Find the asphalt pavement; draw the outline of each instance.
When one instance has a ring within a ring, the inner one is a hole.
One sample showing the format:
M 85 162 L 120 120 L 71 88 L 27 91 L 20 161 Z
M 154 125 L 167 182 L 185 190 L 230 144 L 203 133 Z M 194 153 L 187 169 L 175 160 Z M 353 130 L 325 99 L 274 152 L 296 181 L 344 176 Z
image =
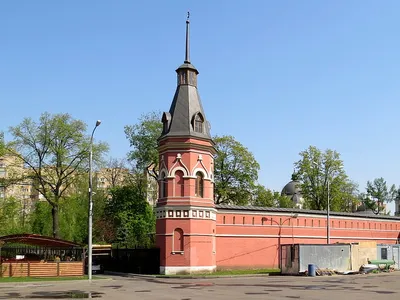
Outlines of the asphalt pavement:
M 353 300 L 400 299 L 400 271 L 398 272 L 361 275 L 341 275 L 314 277 L 276 276 L 248 277 L 205 278 L 201 279 L 140 277 L 106 276 L 107 279 L 93 280 L 91 283 L 87 281 L 72 281 L 24 283 L 0 283 L 0 299 L 73 299 L 77 298 L 86 299 L 128 300 L 167 299 L 189 300 L 206 299 L 298 299 L 337 299 L 342 300 L 349 299 Z

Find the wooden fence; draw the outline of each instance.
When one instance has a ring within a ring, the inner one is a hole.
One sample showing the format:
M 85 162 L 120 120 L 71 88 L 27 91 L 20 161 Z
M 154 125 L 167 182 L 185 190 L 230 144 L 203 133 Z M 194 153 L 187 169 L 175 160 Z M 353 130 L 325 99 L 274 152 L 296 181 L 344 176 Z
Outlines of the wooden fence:
M 4 261 L 0 266 L 0 277 L 49 277 L 84 276 L 84 269 L 83 262 L 20 262 L 12 262 L 8 263 Z

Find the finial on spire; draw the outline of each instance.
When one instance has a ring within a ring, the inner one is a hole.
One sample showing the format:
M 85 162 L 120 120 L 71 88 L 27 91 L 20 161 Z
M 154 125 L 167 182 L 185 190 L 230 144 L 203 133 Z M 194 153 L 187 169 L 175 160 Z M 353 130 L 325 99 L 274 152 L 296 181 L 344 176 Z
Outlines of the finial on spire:
M 190 56 L 189 39 L 189 31 L 190 19 L 189 21 L 190 16 L 190 12 L 188 10 L 187 14 L 186 27 L 186 44 L 185 59 L 184 63 L 190 63 Z

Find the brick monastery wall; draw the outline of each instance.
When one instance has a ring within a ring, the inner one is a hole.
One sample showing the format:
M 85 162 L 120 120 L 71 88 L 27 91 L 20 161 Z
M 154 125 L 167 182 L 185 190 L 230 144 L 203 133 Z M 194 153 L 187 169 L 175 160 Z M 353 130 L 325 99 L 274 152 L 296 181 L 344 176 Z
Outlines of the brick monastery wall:
M 217 269 L 254 268 L 279 268 L 279 262 L 278 251 L 279 245 L 296 243 L 305 244 L 326 244 L 326 214 L 297 213 L 297 218 L 293 218 L 293 212 L 285 213 L 262 211 L 253 211 L 226 209 L 218 209 L 216 224 L 216 261 Z M 400 218 L 392 217 L 393 218 L 384 217 L 380 218 L 375 216 L 370 218 L 356 214 L 352 216 L 342 216 L 330 215 L 330 243 L 351 243 L 375 241 L 379 244 L 394 244 L 398 242 L 400 237 Z

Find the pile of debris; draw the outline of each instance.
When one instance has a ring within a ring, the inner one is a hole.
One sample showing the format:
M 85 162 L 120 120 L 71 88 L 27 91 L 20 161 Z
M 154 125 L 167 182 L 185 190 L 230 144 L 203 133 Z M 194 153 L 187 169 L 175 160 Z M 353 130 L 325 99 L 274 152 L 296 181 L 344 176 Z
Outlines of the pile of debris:
M 361 266 L 359 272 L 361 274 L 375 273 L 382 272 L 391 272 L 395 270 L 394 267 L 390 266 L 381 266 L 378 264 L 365 264 Z
M 340 274 L 335 270 L 331 269 L 324 268 L 326 269 L 318 268 L 318 266 L 315 270 L 316 277 L 317 276 L 331 276 L 336 274 Z M 309 276 L 307 269 L 302 275 Z
M 395 270 L 392 266 L 383 265 L 375 264 L 365 264 L 360 267 L 359 271 L 339 271 L 331 269 L 325 268 L 326 269 L 318 268 L 318 266 L 315 270 L 315 275 L 318 276 L 322 276 L 343 275 L 365 274 L 372 273 L 387 272 L 391 272 Z M 309 276 L 307 269 L 305 272 L 299 274 L 302 275 Z
M 316 270 L 316 276 L 324 276 L 343 275 L 351 275 L 358 274 L 361 272 L 357 271 L 350 271 L 352 270 L 344 271 L 339 271 L 332 269 L 324 268 L 326 269 L 318 268 Z M 308 271 L 304 271 L 303 275 L 308 276 Z
M 326 269 L 318 269 L 320 268 L 316 269 L 316 275 L 319 276 L 331 276 L 337 274 L 337 271 L 336 270 Z

